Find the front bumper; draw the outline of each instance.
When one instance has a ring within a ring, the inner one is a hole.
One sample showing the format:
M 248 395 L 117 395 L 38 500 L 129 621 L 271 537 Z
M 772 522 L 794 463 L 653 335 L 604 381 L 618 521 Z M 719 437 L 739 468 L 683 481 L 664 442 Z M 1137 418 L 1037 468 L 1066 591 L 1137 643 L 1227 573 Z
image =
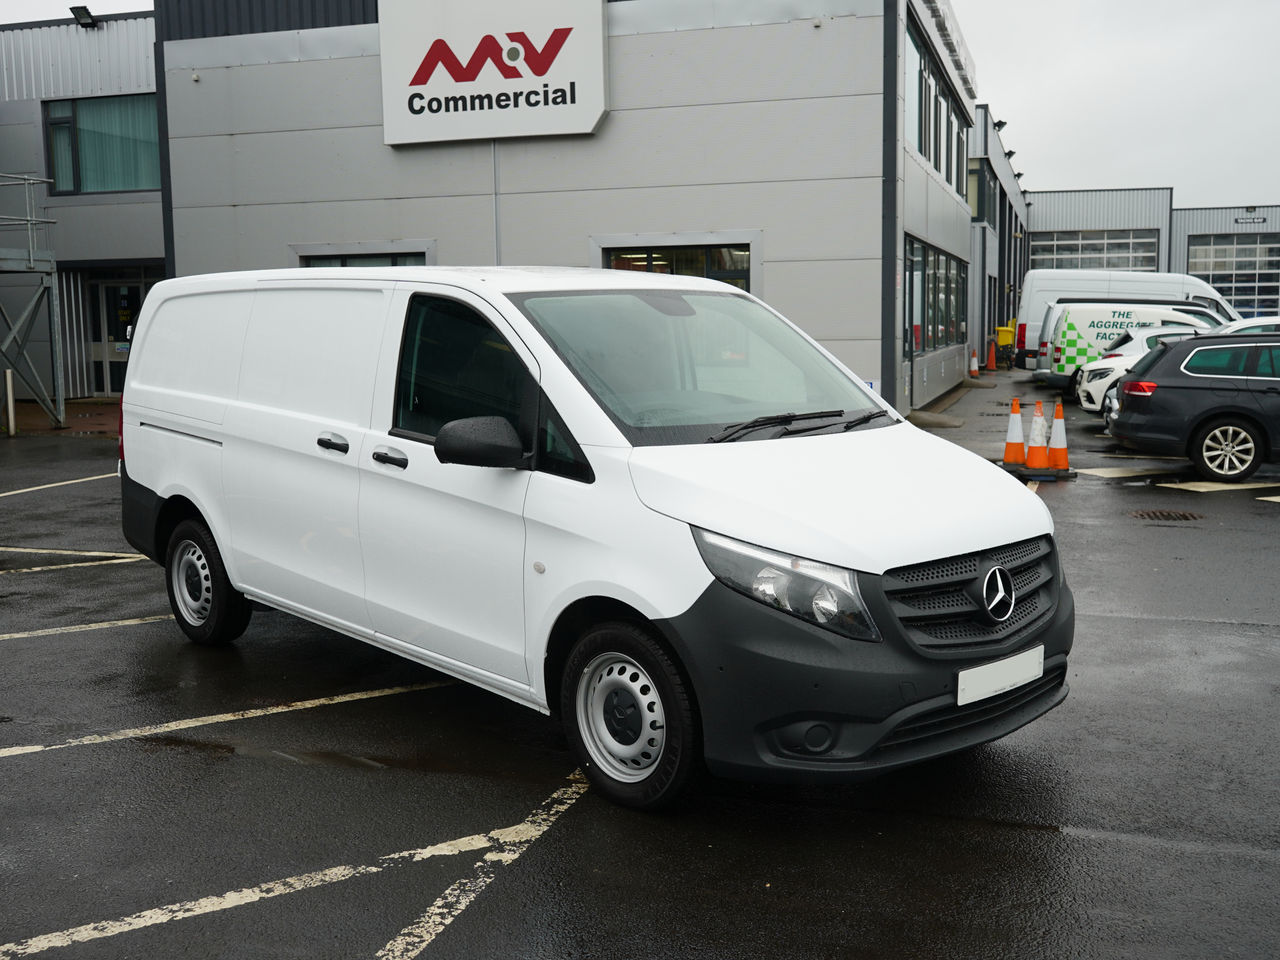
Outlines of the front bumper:
M 849 781 L 958 751 L 1007 735 L 1057 706 L 1067 697 L 1066 669 L 1074 631 L 1074 600 L 1060 575 L 1055 607 L 1030 635 L 1019 637 L 1015 647 L 989 656 L 926 656 L 882 623 L 889 618 L 883 597 L 867 600 L 886 638 L 880 644 L 850 640 L 769 608 L 714 581 L 686 614 L 658 624 L 689 671 L 702 718 L 705 762 L 713 774 L 744 779 L 786 781 Z M 957 672 L 1043 644 L 1044 668 L 1042 678 L 1002 694 L 958 707 Z

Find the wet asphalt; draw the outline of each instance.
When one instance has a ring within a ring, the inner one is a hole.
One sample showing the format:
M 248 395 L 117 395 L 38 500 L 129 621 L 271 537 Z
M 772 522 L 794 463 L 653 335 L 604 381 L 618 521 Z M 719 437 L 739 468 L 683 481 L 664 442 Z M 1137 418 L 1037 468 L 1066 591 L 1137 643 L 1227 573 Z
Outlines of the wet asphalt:
M 133 559 L 119 532 L 118 482 L 107 478 L 3 496 L 29 487 L 114 473 L 114 438 L 64 435 L 0 438 L 0 955 L 53 957 L 832 958 L 1262 958 L 1280 955 L 1280 609 L 1275 558 L 1280 502 L 1280 468 L 1266 467 L 1254 480 L 1275 486 L 1204 494 L 1159 485 L 1193 478 L 1187 462 L 1126 459 L 1078 408 L 1068 408 L 1071 466 L 1162 470 L 1156 475 L 1041 483 L 1078 609 L 1066 704 L 1005 740 L 856 786 L 785 788 L 703 779 L 680 809 L 658 816 L 622 810 L 573 785 L 574 762 L 554 721 L 413 664 L 278 612 L 258 612 L 240 642 L 213 650 L 185 643 L 169 614 L 160 567 Z M 944 413 L 962 424 L 934 431 L 987 457 L 1002 451 L 1011 395 L 1045 399 L 1018 373 L 999 373 L 995 388 L 958 391 Z M 184 718 L 215 719 L 175 729 Z

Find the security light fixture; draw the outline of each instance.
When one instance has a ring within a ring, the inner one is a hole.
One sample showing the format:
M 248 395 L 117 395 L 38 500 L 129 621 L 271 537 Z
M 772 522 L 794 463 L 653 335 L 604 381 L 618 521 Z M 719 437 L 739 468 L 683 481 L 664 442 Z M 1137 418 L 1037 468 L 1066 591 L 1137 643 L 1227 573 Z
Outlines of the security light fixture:
M 1015 150 L 1006 150 L 1005 153 L 1005 157 L 1008 159 L 1012 158 L 1016 152 Z
M 1002 131 L 1007 124 L 1007 121 L 999 120 L 994 122 L 994 128 L 998 131 Z
M 1020 172 L 1015 172 L 1014 175 L 1015 179 L 1019 179 L 1020 180 L 1024 173 Z
M 99 22 L 89 10 L 87 6 L 79 5 L 70 7 L 70 12 L 80 27 L 88 29 L 95 29 L 99 26 Z

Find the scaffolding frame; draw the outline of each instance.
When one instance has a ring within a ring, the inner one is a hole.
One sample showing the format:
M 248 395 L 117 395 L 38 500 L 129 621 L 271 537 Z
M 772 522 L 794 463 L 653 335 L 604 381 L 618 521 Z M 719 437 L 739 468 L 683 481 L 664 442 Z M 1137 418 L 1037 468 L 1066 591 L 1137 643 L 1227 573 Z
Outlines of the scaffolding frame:
M 25 196 L 25 216 L 0 215 L 0 228 L 25 227 L 27 242 L 25 248 L 0 248 L 0 275 L 18 274 L 38 277 L 38 288 L 14 320 L 0 302 L 0 319 L 5 329 L 0 332 L 0 360 L 15 373 L 57 428 L 66 427 L 62 331 L 60 320 L 56 263 L 51 249 L 41 249 L 37 244 L 37 233 L 57 221 L 36 216 L 35 191 L 38 185 L 47 185 L 53 181 L 22 174 L 0 173 L 0 187 L 15 186 L 23 188 Z M 53 386 L 51 396 L 28 351 L 42 305 L 47 307 Z

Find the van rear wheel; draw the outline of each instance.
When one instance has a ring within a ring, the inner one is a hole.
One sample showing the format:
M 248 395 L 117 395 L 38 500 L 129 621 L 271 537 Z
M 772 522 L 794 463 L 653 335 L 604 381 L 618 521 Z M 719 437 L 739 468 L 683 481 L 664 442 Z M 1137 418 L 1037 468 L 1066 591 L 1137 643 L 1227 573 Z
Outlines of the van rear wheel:
M 697 713 L 689 687 L 679 667 L 648 631 L 629 623 L 618 622 L 599 625 L 587 631 L 574 647 L 566 663 L 561 684 L 561 712 L 567 736 L 590 783 L 611 801 L 633 808 L 656 809 L 673 803 L 685 789 L 699 764 L 700 744 Z
M 166 584 L 172 611 L 179 626 L 193 642 L 212 645 L 230 642 L 241 635 L 249 623 L 252 609 L 247 599 L 230 585 L 217 545 L 206 525 L 198 520 L 187 520 L 178 524 L 171 535 L 166 555 Z

